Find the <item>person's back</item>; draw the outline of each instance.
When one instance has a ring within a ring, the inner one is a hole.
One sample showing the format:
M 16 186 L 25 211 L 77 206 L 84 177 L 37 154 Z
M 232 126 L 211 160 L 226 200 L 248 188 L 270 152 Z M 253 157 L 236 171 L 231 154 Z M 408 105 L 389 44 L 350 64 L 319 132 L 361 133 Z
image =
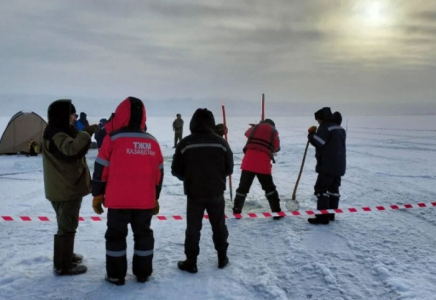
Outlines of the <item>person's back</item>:
M 136 277 L 138 282 L 145 283 L 153 271 L 152 263 L 153 259 L 154 239 L 153 231 L 150 226 L 154 209 L 157 206 L 163 179 L 163 158 L 159 144 L 155 138 L 145 131 L 146 113 L 142 100 L 134 97 L 128 97 L 117 106 L 115 113 L 111 119 L 105 126 L 107 132 L 95 162 L 92 185 L 93 203 L 94 211 L 99 214 L 103 213 L 102 203 L 108 208 L 106 238 L 106 281 L 116 285 L 124 285 L 127 272 L 127 244 L 126 239 L 129 223 L 133 232 L 134 248 L 132 263 L 132 272 Z
M 241 169 L 244 170 L 262 174 L 271 174 L 272 170 L 271 162 L 273 159 L 273 154 L 280 150 L 280 141 L 278 132 L 275 128 L 275 124 L 272 120 L 268 119 L 250 128 L 244 133 L 247 138 L 247 142 L 243 150 L 245 154 L 241 165 Z
M 241 174 L 239 184 L 233 204 L 233 214 L 241 214 L 248 193 L 255 177 L 257 177 L 260 183 L 271 208 L 272 212 L 281 212 L 280 199 L 272 177 L 272 166 L 271 161 L 274 161 L 273 154 L 280 150 L 280 141 L 278 133 L 275 127 L 275 123 L 269 118 L 256 125 L 254 125 L 246 131 L 247 142 L 243 150 L 244 154 L 241 166 Z M 277 220 L 282 216 L 274 216 L 273 218 Z
M 185 192 L 188 197 L 199 198 L 203 197 L 216 196 L 222 194 L 226 186 L 226 177 L 232 173 L 233 169 L 233 154 L 228 144 L 224 139 L 213 132 L 215 126 L 212 114 L 212 119 L 206 113 L 201 111 L 195 114 L 192 119 L 190 125 L 191 134 L 183 139 L 177 147 L 173 162 L 172 169 L 173 175 L 184 181 Z
M 145 111 L 143 114 L 142 119 L 136 120 L 136 126 L 128 126 L 135 117 L 127 108 L 130 102 L 138 101 L 138 106 L 144 105 L 133 97 L 129 97 L 119 105 L 112 121 L 107 123 L 105 127 L 107 132 L 96 161 L 96 165 L 101 165 L 101 161 L 110 161 L 110 167 L 107 174 L 101 170 L 93 173 L 96 177 L 105 176 L 100 180 L 93 180 L 93 195 L 105 194 L 105 206 L 109 208 L 144 209 L 150 209 L 154 208 L 156 196 L 155 190 L 155 186 L 159 184 L 163 167 L 163 159 L 159 144 L 152 135 L 144 131 L 145 121 Z M 116 180 L 105 181 L 109 178 L 116 178 Z
M 218 256 L 218 268 L 224 268 L 229 262 L 227 255 L 228 241 L 228 232 L 225 222 L 225 206 L 224 193 L 226 176 L 231 175 L 233 171 L 233 154 L 227 142 L 221 137 L 214 133 L 215 127 L 215 121 L 212 113 L 206 109 L 197 109 L 192 118 L 190 124 L 191 135 L 187 136 L 177 145 L 172 164 L 172 174 L 184 182 L 184 191 L 187 196 L 187 227 L 185 233 L 185 249 L 186 261 L 178 261 L 178 269 L 192 273 L 197 273 L 197 257 L 200 252 L 199 244 L 202 226 L 202 220 L 206 210 L 212 230 L 214 246 Z

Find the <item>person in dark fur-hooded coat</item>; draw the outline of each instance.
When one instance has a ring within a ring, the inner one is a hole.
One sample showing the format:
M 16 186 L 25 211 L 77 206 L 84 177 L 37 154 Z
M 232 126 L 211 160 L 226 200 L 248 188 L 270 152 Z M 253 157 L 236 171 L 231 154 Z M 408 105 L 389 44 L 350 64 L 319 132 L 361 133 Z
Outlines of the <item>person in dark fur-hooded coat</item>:
M 54 271 L 56 275 L 78 275 L 86 272 L 86 267 L 80 264 L 84 257 L 73 253 L 75 235 L 78 225 L 79 213 L 83 197 L 91 193 L 91 185 L 90 174 L 85 157 L 91 143 L 91 137 L 98 125 L 89 126 L 79 133 L 72 125 L 76 118 L 74 105 L 67 99 L 62 99 L 53 102 L 48 109 L 48 124 L 43 134 L 42 146 L 43 168 L 45 195 L 55 210 L 58 228 L 57 233 L 54 237 Z

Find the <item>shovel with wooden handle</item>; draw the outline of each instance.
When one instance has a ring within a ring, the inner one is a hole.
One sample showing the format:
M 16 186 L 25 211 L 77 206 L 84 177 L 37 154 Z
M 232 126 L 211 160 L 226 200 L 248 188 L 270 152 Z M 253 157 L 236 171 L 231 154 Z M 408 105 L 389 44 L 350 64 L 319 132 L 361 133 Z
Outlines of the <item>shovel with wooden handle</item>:
M 296 193 L 301 176 L 304 167 L 305 159 L 307 154 L 309 143 L 309 139 L 306 144 L 306 145 L 302 161 L 300 169 L 298 176 L 293 192 L 292 197 L 290 201 L 287 201 L 286 205 L 287 209 L 291 211 L 294 210 L 298 210 L 299 208 L 299 204 L 297 200 L 296 199 Z

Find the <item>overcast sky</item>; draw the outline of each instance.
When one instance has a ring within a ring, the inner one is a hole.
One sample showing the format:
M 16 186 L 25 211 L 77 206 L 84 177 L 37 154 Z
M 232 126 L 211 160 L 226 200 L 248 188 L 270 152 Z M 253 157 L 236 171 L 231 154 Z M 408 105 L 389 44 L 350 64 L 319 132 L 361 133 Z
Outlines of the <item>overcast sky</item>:
M 276 1 L 254 0 L 247 1 L 154 0 L 68 1 L 14 0 L 2 2 L 0 12 L 0 93 L 16 93 L 100 97 L 124 97 L 128 95 L 152 99 L 181 98 L 191 97 L 198 99 L 213 97 L 229 99 L 260 100 L 262 92 L 266 94 L 267 100 L 300 102 L 305 101 L 340 103 L 351 102 L 433 102 L 436 96 L 436 2 L 432 0 L 289 0 Z

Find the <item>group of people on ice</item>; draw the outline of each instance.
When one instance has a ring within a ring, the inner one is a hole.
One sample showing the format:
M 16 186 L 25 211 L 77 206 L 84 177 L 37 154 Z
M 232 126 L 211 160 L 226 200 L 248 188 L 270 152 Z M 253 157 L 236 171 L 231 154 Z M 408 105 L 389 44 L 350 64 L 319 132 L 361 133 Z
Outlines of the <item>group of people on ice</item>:
M 145 106 L 139 98 L 128 97 L 119 104 L 109 120 L 104 125 L 105 133 L 95 162 L 92 180 L 85 158 L 93 135 L 98 129 L 98 125 L 87 125 L 80 131 L 73 126 L 76 110 L 70 99 L 58 100 L 50 104 L 48 111 L 48 125 L 44 133 L 42 145 L 45 193 L 56 213 L 58 229 L 54 237 L 54 272 L 58 275 L 74 275 L 86 273 L 87 269 L 82 263 L 84 256 L 74 253 L 74 244 L 82 198 L 92 192 L 93 197 L 92 206 L 97 215 L 103 213 L 103 206 L 107 208 L 106 253 L 106 281 L 116 285 L 124 285 L 127 272 L 127 228 L 130 223 L 134 237 L 134 248 L 132 264 L 132 271 L 138 282 L 146 282 L 153 271 L 154 237 L 151 227 L 152 216 L 159 213 L 159 200 L 164 176 L 163 157 L 158 141 L 147 131 Z M 217 268 L 223 268 L 230 262 L 227 254 L 229 233 L 225 221 L 225 207 L 224 192 L 226 188 L 226 178 L 233 173 L 233 153 L 229 145 L 222 135 L 226 133 L 226 126 L 217 126 L 212 112 L 207 109 L 197 109 L 191 119 L 189 126 L 191 134 L 184 138 L 175 131 L 181 129 L 173 124 L 175 135 L 175 152 L 171 167 L 172 175 L 183 181 L 184 192 L 187 197 L 187 224 L 184 247 L 186 259 L 178 262 L 178 269 L 196 274 L 203 215 L 207 212 L 212 229 L 214 246 L 217 252 Z M 345 131 L 334 118 L 329 108 L 325 107 L 314 114 L 320 128 L 310 127 L 308 137 L 309 141 L 316 149 L 318 179 L 315 185 L 315 193 L 318 198 L 318 209 L 338 208 L 341 177 L 345 172 Z M 257 177 L 264 191 L 273 212 L 281 212 L 280 199 L 272 178 L 272 168 L 273 154 L 280 150 L 279 134 L 272 119 L 267 119 L 246 130 L 247 142 L 241 167 L 242 172 L 233 207 L 234 214 L 240 214 L 253 180 Z M 308 221 L 313 224 L 328 224 L 335 216 L 321 214 Z

